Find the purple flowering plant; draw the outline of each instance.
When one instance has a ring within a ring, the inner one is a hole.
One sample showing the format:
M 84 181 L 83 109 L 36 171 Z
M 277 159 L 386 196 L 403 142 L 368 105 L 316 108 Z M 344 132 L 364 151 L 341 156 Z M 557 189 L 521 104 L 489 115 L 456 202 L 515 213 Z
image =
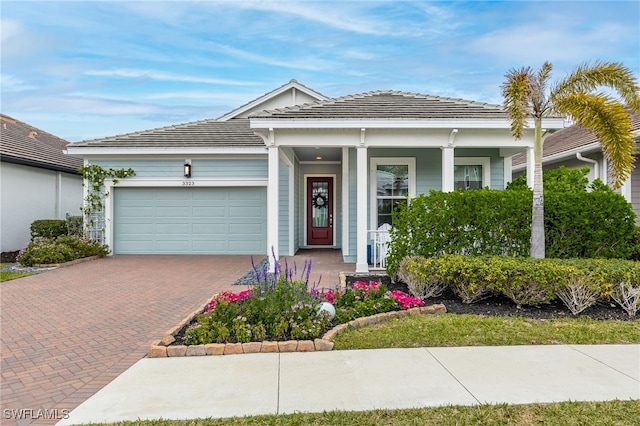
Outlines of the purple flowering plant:
M 224 292 L 216 296 L 208 303 L 206 312 L 197 317 L 197 322 L 189 326 L 186 332 L 185 344 L 195 344 L 260 341 L 267 340 L 304 340 L 318 338 L 333 325 L 347 322 L 353 319 L 378 313 L 410 308 L 424 305 L 424 302 L 400 291 L 389 291 L 387 287 L 375 281 L 366 282 L 359 281 L 346 288 L 323 290 L 314 282 L 310 289 L 309 283 L 311 260 L 305 261 L 300 278 L 297 278 L 297 266 L 285 262 L 284 269 L 276 260 L 275 265 L 275 273 L 268 273 L 268 267 L 259 268 L 252 262 L 256 282 L 249 288 L 239 292 Z M 336 309 L 336 316 L 332 321 L 327 313 L 318 309 L 320 304 L 325 301 L 332 303 Z

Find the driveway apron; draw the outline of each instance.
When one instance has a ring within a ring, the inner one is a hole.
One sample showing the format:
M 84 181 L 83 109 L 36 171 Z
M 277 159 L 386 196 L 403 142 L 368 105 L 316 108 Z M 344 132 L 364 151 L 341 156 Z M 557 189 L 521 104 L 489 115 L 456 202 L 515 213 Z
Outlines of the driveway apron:
M 52 424 L 110 382 L 145 355 L 151 342 L 160 338 L 187 315 L 200 307 L 214 294 L 226 290 L 238 290 L 232 284 L 251 268 L 250 258 L 246 256 L 115 256 L 65 267 L 0 284 L 1 306 L 0 316 L 1 334 L 1 424 Z

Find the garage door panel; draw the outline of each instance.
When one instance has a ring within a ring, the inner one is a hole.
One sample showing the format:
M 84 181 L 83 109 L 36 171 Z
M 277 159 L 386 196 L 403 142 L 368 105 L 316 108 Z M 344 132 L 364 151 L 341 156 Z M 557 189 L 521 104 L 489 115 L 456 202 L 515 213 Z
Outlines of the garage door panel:
M 259 207 L 239 206 L 231 206 L 229 209 L 229 214 L 231 217 L 250 218 L 261 218 L 262 214 L 263 208 Z
M 190 208 L 187 206 L 169 206 L 165 205 L 160 209 L 156 209 L 156 217 L 180 218 L 185 218 L 190 216 Z
M 114 254 L 262 254 L 266 249 L 266 188 L 116 188 L 114 192 Z
M 227 233 L 227 228 L 226 224 L 204 224 L 194 223 L 192 227 L 193 235 L 193 239 L 200 239 L 200 236 L 205 235 L 222 235 Z
M 133 218 L 138 217 L 148 217 L 153 216 L 154 212 L 154 208 L 147 205 L 132 205 L 122 208 L 121 212 L 122 216 L 127 217 Z
M 191 233 L 191 226 L 188 224 L 176 224 L 158 223 L 155 232 L 159 235 L 183 235 Z
M 260 232 L 261 228 L 260 224 L 249 225 L 245 224 L 229 224 L 229 234 L 236 236 L 248 235 L 252 236 Z
M 217 207 L 209 206 L 205 207 L 201 206 L 194 206 L 192 209 L 192 217 L 203 217 L 207 218 L 216 217 L 223 217 L 226 213 L 226 207 L 222 206 L 215 206 Z

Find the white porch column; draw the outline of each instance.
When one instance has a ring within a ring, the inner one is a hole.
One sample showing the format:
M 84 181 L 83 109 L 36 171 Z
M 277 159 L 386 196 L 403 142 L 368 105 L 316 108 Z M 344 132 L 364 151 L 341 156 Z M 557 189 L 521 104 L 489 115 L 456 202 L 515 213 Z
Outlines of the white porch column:
M 269 259 L 269 271 L 274 272 L 275 268 L 274 255 L 276 261 L 279 260 L 279 248 L 278 244 L 279 224 L 279 207 L 279 148 L 272 145 L 268 147 L 268 164 L 267 207 L 267 255 Z
M 527 185 L 532 189 L 534 185 L 534 172 L 535 164 L 534 151 L 533 147 L 528 147 L 526 153 L 527 153 L 526 158 L 526 171 Z
M 454 189 L 454 147 L 442 147 L 442 192 L 452 192 Z
M 509 156 L 507 157 L 503 157 L 503 188 L 506 189 L 508 184 L 512 181 L 512 158 L 513 157 Z
M 367 251 L 367 246 L 368 204 L 367 195 L 368 187 L 367 146 L 358 146 L 356 150 L 357 152 L 357 192 L 356 196 L 357 202 L 357 249 L 356 272 L 368 272 Z
M 342 147 L 342 199 L 341 203 L 342 207 L 342 251 L 343 257 L 350 255 L 350 244 L 349 237 L 350 233 L 349 224 L 350 220 L 349 197 L 349 147 Z
M 625 180 L 625 181 L 620 188 L 620 192 L 627 202 L 632 203 L 632 189 L 631 176 Z

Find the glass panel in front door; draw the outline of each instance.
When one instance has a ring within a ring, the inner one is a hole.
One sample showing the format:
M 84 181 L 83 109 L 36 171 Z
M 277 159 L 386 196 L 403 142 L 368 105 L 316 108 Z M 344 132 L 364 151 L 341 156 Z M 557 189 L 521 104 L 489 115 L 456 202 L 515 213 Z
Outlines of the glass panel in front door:
M 328 182 L 313 182 L 312 191 L 312 203 L 313 207 L 312 214 L 312 221 L 313 227 L 326 227 L 329 225 L 328 208 L 329 199 Z

